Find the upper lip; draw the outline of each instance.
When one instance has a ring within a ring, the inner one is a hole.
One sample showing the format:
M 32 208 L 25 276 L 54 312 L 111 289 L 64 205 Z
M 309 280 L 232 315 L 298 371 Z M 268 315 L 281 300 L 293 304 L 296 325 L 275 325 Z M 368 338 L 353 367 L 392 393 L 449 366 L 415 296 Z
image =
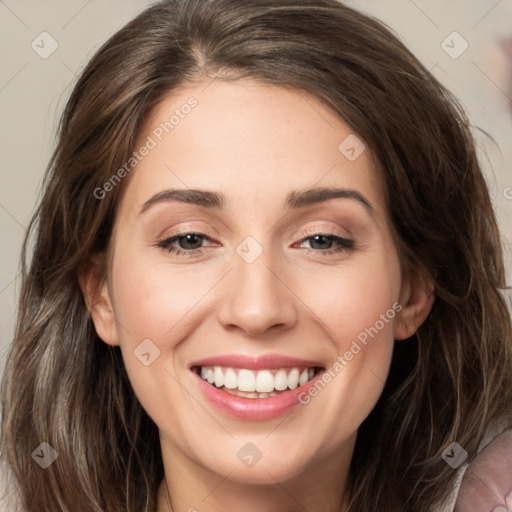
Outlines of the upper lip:
M 191 364 L 191 367 L 210 366 L 217 366 L 257 370 L 266 369 L 274 369 L 294 367 L 306 367 L 310 368 L 323 366 L 320 362 L 292 357 L 283 355 L 273 354 L 267 354 L 255 357 L 244 355 L 238 355 L 232 354 L 228 355 L 213 356 L 196 361 Z

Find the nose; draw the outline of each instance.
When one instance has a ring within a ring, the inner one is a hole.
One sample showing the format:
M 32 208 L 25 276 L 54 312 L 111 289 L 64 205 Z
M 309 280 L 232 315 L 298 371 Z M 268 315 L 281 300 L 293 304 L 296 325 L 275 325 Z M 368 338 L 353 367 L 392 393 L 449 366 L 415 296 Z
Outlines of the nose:
M 224 284 L 224 291 L 217 308 L 219 322 L 228 330 L 240 330 L 248 336 L 260 336 L 272 332 L 288 329 L 296 324 L 298 316 L 297 303 L 295 296 L 287 284 L 282 272 L 277 272 L 271 268 L 271 261 L 269 252 L 265 251 L 255 262 L 248 263 L 241 258 L 235 257 L 235 267 L 228 275 Z

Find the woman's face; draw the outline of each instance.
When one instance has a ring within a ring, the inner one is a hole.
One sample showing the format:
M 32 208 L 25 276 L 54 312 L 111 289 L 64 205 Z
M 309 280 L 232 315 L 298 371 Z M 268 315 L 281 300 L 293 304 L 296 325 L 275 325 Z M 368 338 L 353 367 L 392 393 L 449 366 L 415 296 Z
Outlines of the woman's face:
M 147 120 L 136 144 L 138 164 L 120 186 L 125 186 L 110 247 L 111 259 L 103 313 L 93 316 L 99 334 L 108 344 L 120 345 L 128 374 L 137 396 L 160 430 L 164 458 L 244 482 L 272 483 L 285 480 L 320 464 L 334 467 L 351 456 L 357 430 L 377 402 L 387 377 L 394 340 L 410 335 L 401 324 L 411 289 L 402 281 L 399 260 L 386 211 L 382 186 L 369 152 L 346 124 L 311 96 L 246 80 L 233 82 L 217 81 L 188 86 L 164 100 Z M 111 324 L 104 312 L 112 309 Z

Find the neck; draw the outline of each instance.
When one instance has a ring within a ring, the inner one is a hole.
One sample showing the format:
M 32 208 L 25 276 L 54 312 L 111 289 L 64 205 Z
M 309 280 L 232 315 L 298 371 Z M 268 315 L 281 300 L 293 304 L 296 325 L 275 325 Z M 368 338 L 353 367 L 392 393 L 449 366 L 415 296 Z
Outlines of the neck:
M 236 467 L 226 475 L 218 474 L 190 460 L 167 439 L 161 434 L 161 442 L 164 459 L 165 477 L 158 490 L 157 512 L 221 512 L 240 510 L 247 512 L 296 512 L 301 509 L 310 512 L 346 512 L 350 497 L 350 480 L 349 467 L 355 441 L 355 436 L 342 446 L 338 452 L 319 457 L 300 472 L 286 479 L 274 478 L 272 464 L 265 468 L 260 467 L 259 477 L 263 480 L 256 483 L 237 480 Z

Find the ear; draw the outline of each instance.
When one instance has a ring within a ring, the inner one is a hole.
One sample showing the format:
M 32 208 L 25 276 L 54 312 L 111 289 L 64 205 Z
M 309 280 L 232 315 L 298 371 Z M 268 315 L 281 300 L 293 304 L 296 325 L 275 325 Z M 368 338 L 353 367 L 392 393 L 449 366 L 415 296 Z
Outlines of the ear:
M 96 255 L 89 261 L 82 266 L 79 271 L 79 284 L 85 299 L 87 308 L 92 318 L 98 336 L 106 343 L 113 346 L 119 345 L 119 337 L 106 276 L 105 272 L 104 255 Z
M 395 340 L 400 340 L 409 338 L 414 335 L 429 314 L 433 305 L 435 299 L 434 286 L 430 279 L 415 273 L 407 278 L 403 283 L 399 301 L 403 306 L 396 318 L 394 330 L 394 336 Z

